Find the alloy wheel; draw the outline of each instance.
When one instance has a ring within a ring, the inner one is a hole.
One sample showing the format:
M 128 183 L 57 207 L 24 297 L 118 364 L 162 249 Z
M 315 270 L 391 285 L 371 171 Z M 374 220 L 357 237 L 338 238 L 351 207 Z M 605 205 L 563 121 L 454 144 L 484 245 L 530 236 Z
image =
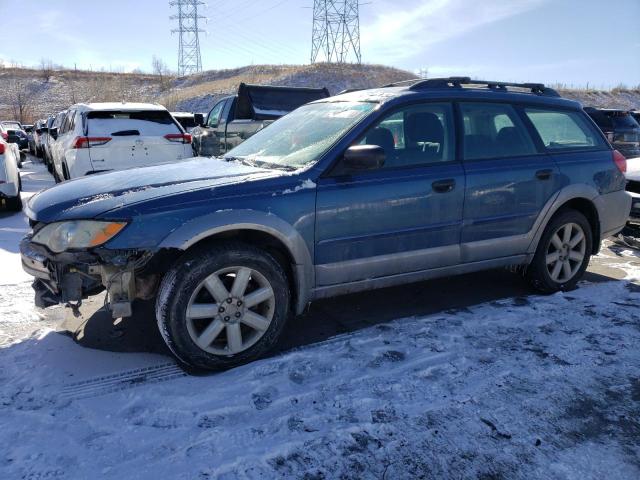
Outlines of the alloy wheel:
M 558 228 L 551 236 L 546 255 L 546 264 L 549 275 L 554 282 L 561 283 L 565 283 L 569 281 L 577 274 L 581 267 L 586 254 L 586 236 L 581 226 L 575 223 L 568 223 Z
M 270 326 L 275 310 L 275 294 L 268 280 L 258 271 L 248 267 L 239 266 L 221 269 L 208 276 L 197 286 L 188 303 L 186 314 L 187 327 L 190 337 L 200 349 L 216 355 L 233 355 L 246 350 L 256 343 L 264 334 Z

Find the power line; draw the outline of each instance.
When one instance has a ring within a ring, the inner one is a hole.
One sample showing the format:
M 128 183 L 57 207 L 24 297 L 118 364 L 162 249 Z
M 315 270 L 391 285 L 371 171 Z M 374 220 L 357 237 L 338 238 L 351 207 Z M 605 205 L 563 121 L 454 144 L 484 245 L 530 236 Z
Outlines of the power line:
M 202 71 L 202 63 L 200 50 L 199 33 L 205 32 L 199 28 L 199 21 L 206 18 L 198 14 L 198 6 L 205 4 L 200 0 L 174 0 L 169 2 L 170 7 L 178 7 L 178 13 L 169 17 L 173 20 L 178 20 L 178 28 L 172 30 L 172 33 L 179 33 L 178 70 L 179 75 L 188 75 Z
M 359 0 L 314 0 L 311 63 L 322 61 L 340 63 L 345 63 L 352 59 L 357 63 L 361 64 L 359 19 Z

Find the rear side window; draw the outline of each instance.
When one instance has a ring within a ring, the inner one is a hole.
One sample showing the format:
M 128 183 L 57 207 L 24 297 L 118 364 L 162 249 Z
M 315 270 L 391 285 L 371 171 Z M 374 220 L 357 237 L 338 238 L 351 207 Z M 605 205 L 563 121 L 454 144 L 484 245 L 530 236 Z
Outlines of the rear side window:
M 513 157 L 536 154 L 537 150 L 527 130 L 515 109 L 511 105 L 505 104 L 479 103 L 461 103 L 464 129 L 464 158 L 470 160 L 492 158 Z
M 579 112 L 561 111 L 555 111 L 539 109 L 532 109 L 526 108 L 525 112 L 537 131 L 543 143 L 548 149 L 555 150 L 582 148 L 591 148 L 605 147 L 605 143 L 601 137 Z
M 167 134 L 181 133 L 173 118 L 168 111 L 156 110 L 149 111 L 92 111 L 87 114 L 88 136 L 163 136 Z

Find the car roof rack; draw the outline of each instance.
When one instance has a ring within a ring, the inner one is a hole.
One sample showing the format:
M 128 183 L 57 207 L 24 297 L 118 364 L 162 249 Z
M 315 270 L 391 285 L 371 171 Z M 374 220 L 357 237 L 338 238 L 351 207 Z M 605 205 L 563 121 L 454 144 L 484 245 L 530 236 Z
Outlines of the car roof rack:
M 381 88 L 385 88 L 402 86 L 407 84 L 419 82 L 423 80 L 422 78 L 415 78 L 411 79 L 395 82 L 388 84 L 382 86 Z
M 560 96 L 557 91 L 540 83 L 520 83 L 493 81 L 477 80 L 466 77 L 448 77 L 444 78 L 436 78 L 420 80 L 413 83 L 408 89 L 416 91 L 416 90 L 453 88 L 461 88 L 466 85 L 482 86 L 494 91 L 507 92 L 507 87 L 513 87 L 528 90 L 534 94 L 546 96 L 556 97 Z

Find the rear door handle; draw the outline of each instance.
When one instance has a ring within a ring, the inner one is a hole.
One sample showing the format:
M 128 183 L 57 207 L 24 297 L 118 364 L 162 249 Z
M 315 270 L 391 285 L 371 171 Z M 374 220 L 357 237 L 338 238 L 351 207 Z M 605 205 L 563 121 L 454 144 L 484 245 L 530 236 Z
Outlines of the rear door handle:
M 452 191 L 455 187 L 455 179 L 443 179 L 445 180 L 440 180 L 432 182 L 432 188 L 435 192 L 440 193 L 446 193 Z
M 546 180 L 550 179 L 552 174 L 552 170 L 550 169 L 544 169 L 536 172 L 535 177 L 541 180 Z

